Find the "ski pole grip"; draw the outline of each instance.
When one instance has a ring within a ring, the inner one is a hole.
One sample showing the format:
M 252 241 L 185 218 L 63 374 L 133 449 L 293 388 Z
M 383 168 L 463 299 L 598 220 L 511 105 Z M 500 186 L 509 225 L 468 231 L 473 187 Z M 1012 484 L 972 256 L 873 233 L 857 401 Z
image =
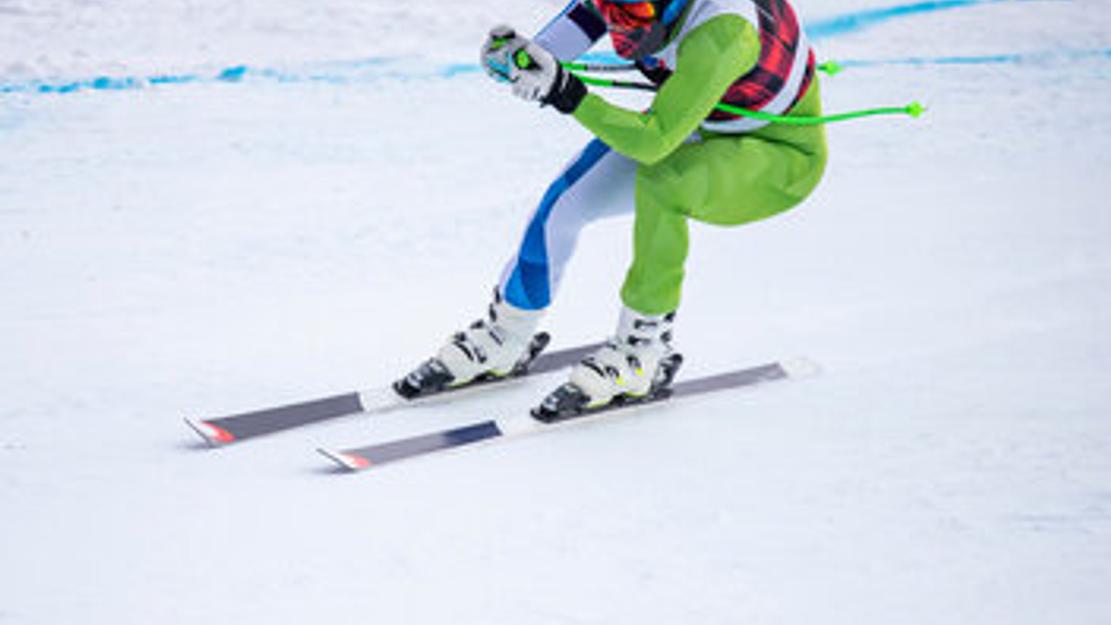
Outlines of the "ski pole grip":
M 539 66 L 530 54 L 523 48 L 514 53 L 514 63 L 518 69 L 527 70 L 538 68 Z
M 495 50 L 499 49 L 516 37 L 515 31 L 512 27 L 506 26 L 497 26 L 490 30 L 489 36 L 492 44 L 491 48 Z

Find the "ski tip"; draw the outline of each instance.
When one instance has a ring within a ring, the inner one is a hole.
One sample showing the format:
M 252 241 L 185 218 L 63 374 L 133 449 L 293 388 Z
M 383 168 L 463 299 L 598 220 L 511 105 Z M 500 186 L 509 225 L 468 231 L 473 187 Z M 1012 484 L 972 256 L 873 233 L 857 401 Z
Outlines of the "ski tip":
M 370 467 L 371 463 L 368 459 L 350 452 L 343 452 L 335 451 L 323 448 L 318 448 L 318 452 L 334 462 L 342 468 L 349 471 L 360 471 Z
M 783 360 L 779 362 L 780 366 L 789 377 L 794 378 L 803 378 L 813 376 L 819 374 L 822 370 L 820 366 L 814 361 L 804 357 L 796 357 Z
M 226 445 L 234 442 L 237 440 L 235 436 L 225 429 L 203 420 L 197 420 L 186 418 L 185 423 L 198 434 L 205 442 L 214 447 Z

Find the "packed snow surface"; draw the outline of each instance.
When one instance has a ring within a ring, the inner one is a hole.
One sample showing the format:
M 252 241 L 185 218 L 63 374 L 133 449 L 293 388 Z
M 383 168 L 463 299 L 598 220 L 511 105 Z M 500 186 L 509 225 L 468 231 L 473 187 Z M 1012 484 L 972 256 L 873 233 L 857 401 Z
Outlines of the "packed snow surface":
M 532 32 L 563 7 L 556 0 L 412 3 L 377 0 L 0 0 L 0 624 L 90 623 L 649 623 L 1098 625 L 1111 622 L 1111 222 L 1106 190 L 1111 134 L 1111 9 L 1105 0 L 798 1 L 823 58 L 841 60 L 848 70 L 822 85 L 828 112 L 921 100 L 931 108 L 924 118 L 859 121 L 830 127 L 831 162 L 824 183 L 805 205 L 776 219 L 735 230 L 696 226 L 677 335 L 691 376 L 801 354 L 823 365 L 822 375 L 796 383 L 701 398 L 564 430 L 343 477 L 312 450 L 368 443 L 522 411 L 560 380 L 558 375 L 436 407 L 338 422 L 215 451 L 202 449 L 181 418 L 219 415 L 381 385 L 432 353 L 445 336 L 477 317 L 525 221 L 551 179 L 590 136 L 572 120 L 518 101 L 476 69 L 476 49 L 489 26 L 503 21 Z M 601 339 L 612 330 L 630 247 L 628 218 L 598 223 L 586 233 L 547 326 L 560 346 Z

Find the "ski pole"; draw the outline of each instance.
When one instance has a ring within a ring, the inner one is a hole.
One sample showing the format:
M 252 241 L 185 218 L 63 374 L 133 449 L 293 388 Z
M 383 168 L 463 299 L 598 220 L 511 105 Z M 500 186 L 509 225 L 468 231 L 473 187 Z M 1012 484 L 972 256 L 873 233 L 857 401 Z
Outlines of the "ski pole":
M 795 116 L 779 115 L 746 109 L 722 103 L 715 106 L 717 110 L 744 117 L 786 125 L 807 126 L 826 124 L 875 116 L 898 115 L 907 115 L 914 118 L 920 117 L 927 109 L 922 103 L 916 101 L 904 106 L 878 107 L 820 116 Z M 561 65 L 586 84 L 600 87 L 634 89 L 648 91 L 658 91 L 658 86 L 649 83 L 617 80 L 591 76 L 581 73 L 586 71 L 605 72 L 632 71 L 636 69 L 635 64 L 595 64 L 568 62 Z M 833 76 L 843 71 L 843 66 L 831 60 L 818 66 L 819 71 Z
M 880 107 L 819 116 L 793 116 L 773 114 L 761 111 L 755 111 L 722 103 L 716 104 L 715 109 L 731 114 L 753 119 L 792 126 L 814 126 L 875 116 L 902 115 L 918 118 L 926 111 L 926 107 L 916 101 L 904 106 Z M 659 88 L 654 84 L 630 81 L 624 81 L 588 76 L 584 71 L 629 71 L 637 68 L 634 64 L 596 64 L 564 62 L 560 64 L 568 71 L 588 85 L 603 87 L 631 89 L 655 92 Z M 523 47 L 513 55 L 513 62 L 517 68 L 525 70 L 536 67 L 535 61 Z M 834 61 L 819 65 L 820 70 L 833 76 L 844 68 Z

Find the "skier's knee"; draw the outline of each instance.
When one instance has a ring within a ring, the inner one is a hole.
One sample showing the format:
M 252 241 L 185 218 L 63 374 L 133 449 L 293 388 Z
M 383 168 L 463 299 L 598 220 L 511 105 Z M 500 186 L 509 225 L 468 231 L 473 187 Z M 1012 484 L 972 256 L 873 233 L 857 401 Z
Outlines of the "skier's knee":
M 690 191 L 686 189 L 691 181 L 666 162 L 649 166 L 643 165 L 638 168 L 636 184 L 636 198 L 637 210 L 662 210 L 685 214 L 697 199 L 689 197 Z

